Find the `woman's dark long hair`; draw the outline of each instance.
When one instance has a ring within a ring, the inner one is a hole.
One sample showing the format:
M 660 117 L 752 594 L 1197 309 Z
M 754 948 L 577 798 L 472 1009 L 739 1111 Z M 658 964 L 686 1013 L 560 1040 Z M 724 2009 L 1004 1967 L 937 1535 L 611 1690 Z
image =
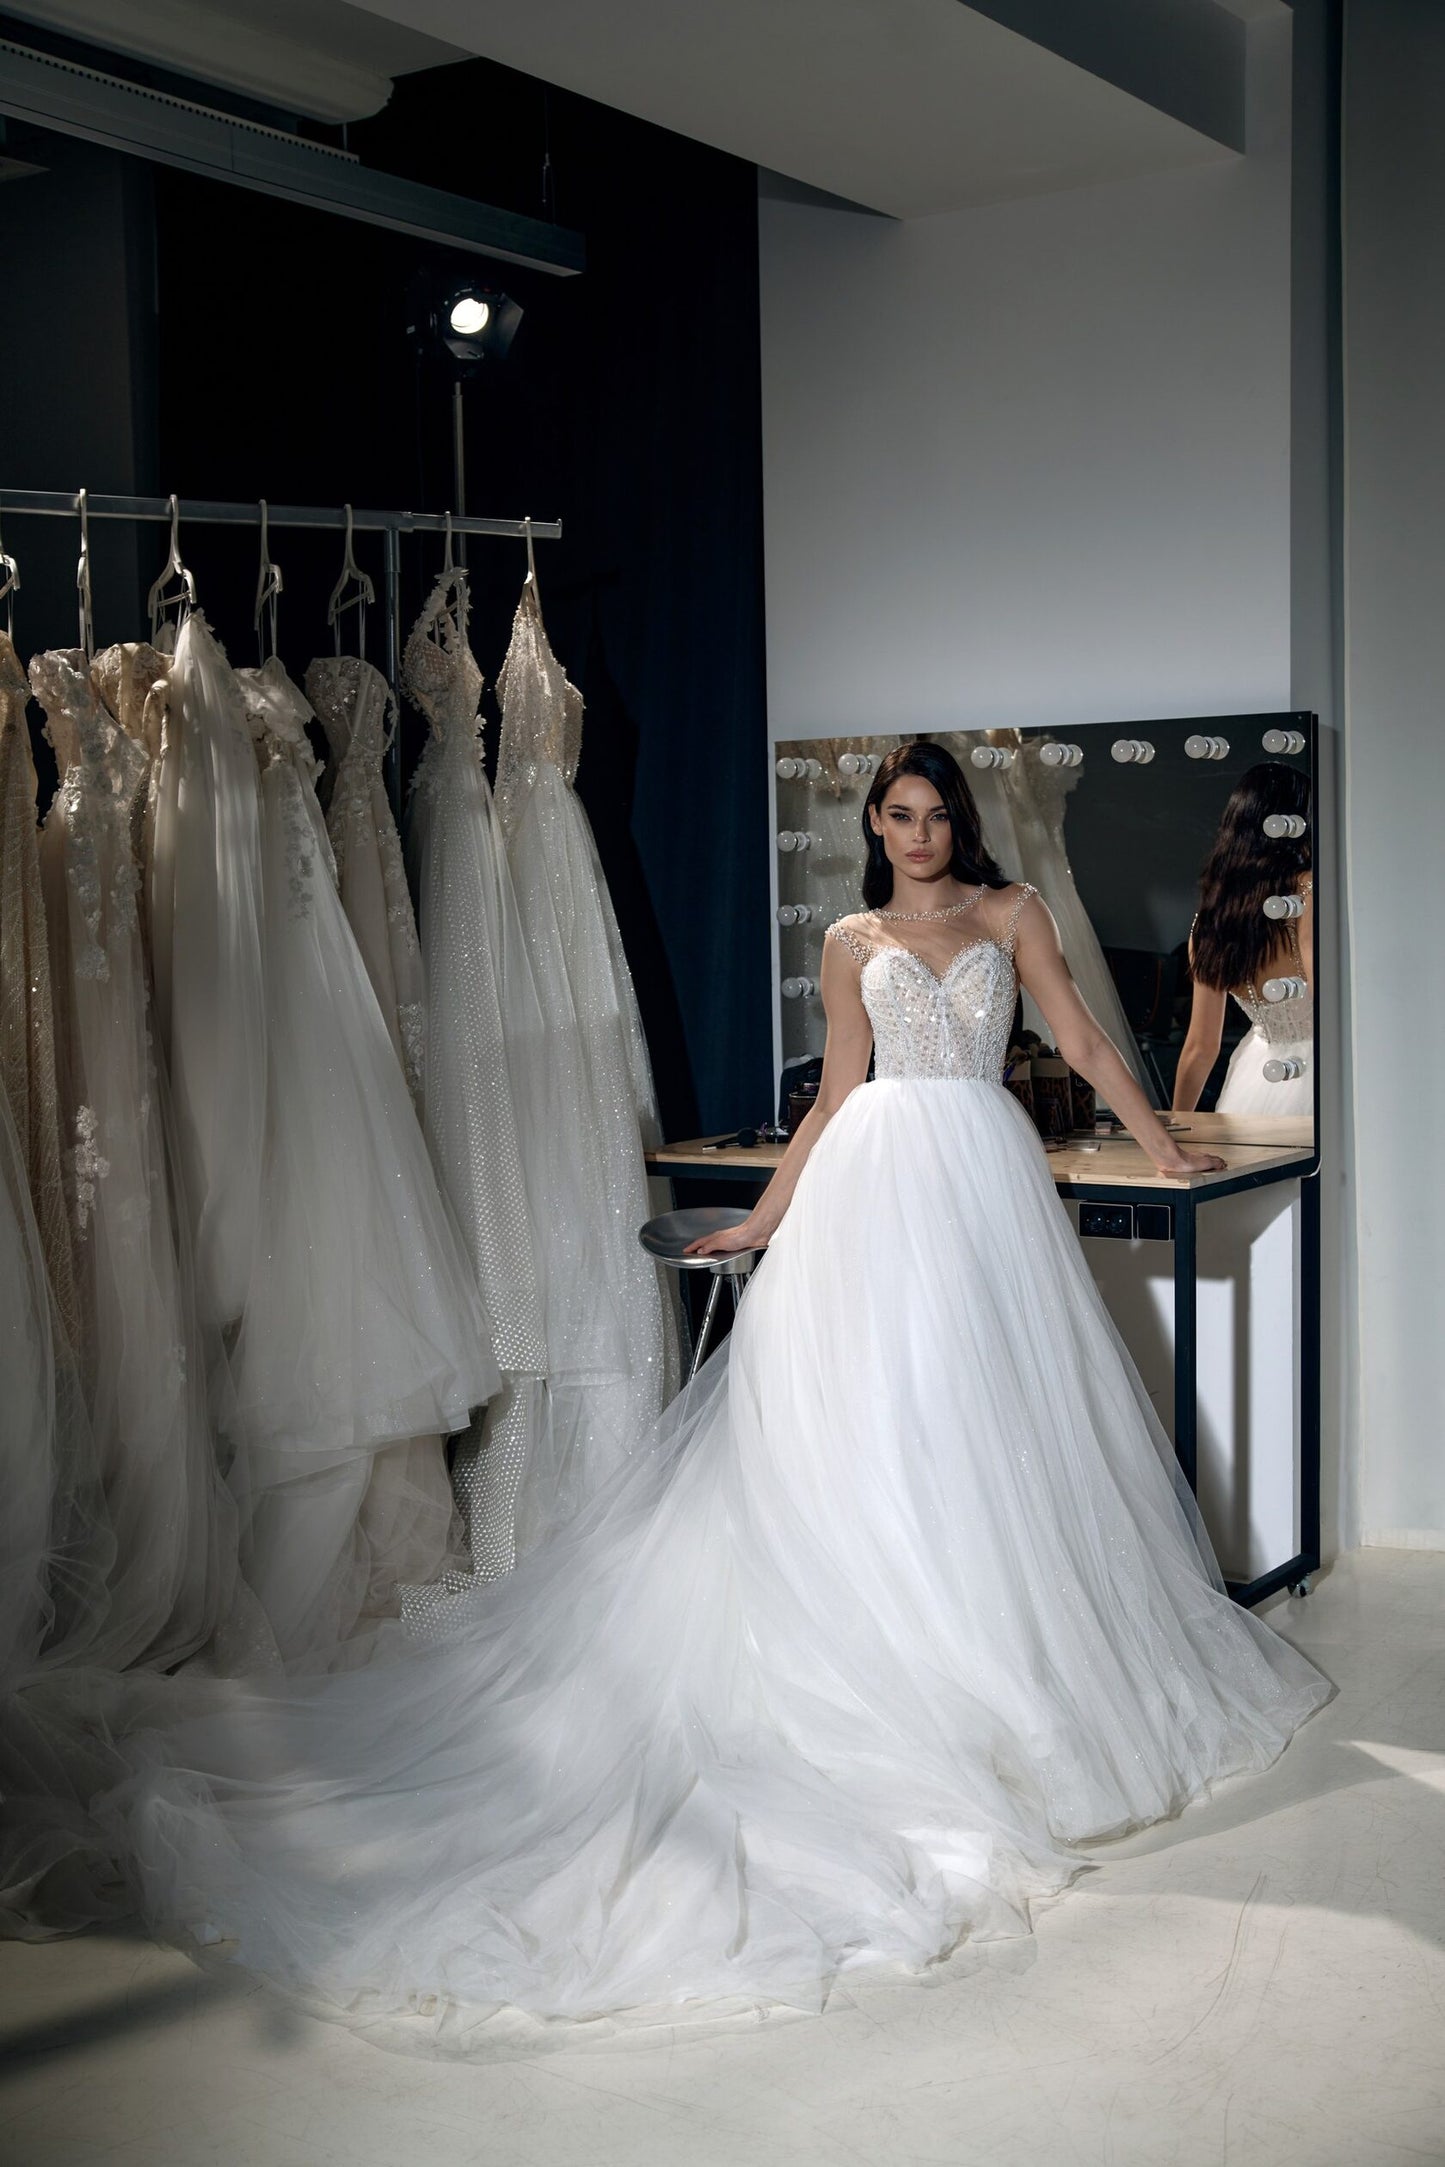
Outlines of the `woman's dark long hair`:
M 1264 915 L 1263 903 L 1272 894 L 1293 892 L 1312 865 L 1311 835 L 1273 840 L 1264 833 L 1264 821 L 1270 814 L 1297 814 L 1309 821 L 1312 788 L 1308 774 L 1279 762 L 1262 762 L 1248 769 L 1231 793 L 1209 856 L 1200 876 L 1199 906 L 1192 937 L 1192 972 L 1198 983 L 1226 992 L 1255 981 L 1280 946 L 1280 928 Z
M 863 809 L 862 826 L 868 854 L 862 881 L 863 902 L 870 910 L 886 906 L 893 895 L 893 868 L 887 857 L 883 836 L 872 831 L 870 809 L 880 807 L 890 787 L 903 775 L 918 775 L 936 790 L 948 814 L 952 835 L 951 876 L 961 883 L 1001 888 L 1009 883 L 985 847 L 977 808 L 965 776 L 951 753 L 931 741 L 920 740 L 895 747 L 884 756 L 876 772 Z

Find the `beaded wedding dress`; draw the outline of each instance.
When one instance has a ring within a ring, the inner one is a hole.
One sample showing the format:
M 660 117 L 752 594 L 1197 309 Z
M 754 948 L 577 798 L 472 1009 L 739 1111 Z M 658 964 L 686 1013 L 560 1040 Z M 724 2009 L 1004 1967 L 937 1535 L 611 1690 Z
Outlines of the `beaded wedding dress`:
M 1329 1689 L 1300 1655 L 1228 1600 L 1175 1477 L 1170 1449 L 1090 1277 L 1029 1121 L 999 1081 L 1015 999 L 1014 924 L 1028 891 L 989 893 L 940 975 L 871 918 L 840 924 L 877 1040 L 877 1080 L 854 1089 L 822 1133 L 725 1343 L 581 1515 L 484 1592 L 457 1638 L 339 1678 L 227 1691 L 122 1742 L 131 1770 L 103 1811 L 157 1930 L 207 1939 L 271 1982 L 356 2021 L 409 2010 L 428 2040 L 450 2035 L 477 2051 L 542 2019 L 655 2008 L 667 2019 L 736 1996 L 817 2008 L 835 1974 L 882 1961 L 923 1966 L 964 1937 L 1025 1931 L 1031 1899 L 1060 1888 L 1082 1863 L 1076 1846 L 1172 1813 L 1224 1776 L 1265 1767 Z
M 1314 1019 L 1312 990 L 1277 1002 L 1266 1002 L 1252 983 L 1232 994 L 1252 1026 L 1234 1051 L 1216 1103 L 1216 1112 L 1233 1115 L 1292 1115 L 1314 1113 Z M 1288 972 L 1303 978 L 1304 967 L 1295 922 L 1286 920 Z M 1267 1060 L 1297 1061 L 1300 1073 L 1275 1080 L 1264 1074 Z M 1312 895 L 1313 881 L 1308 875 L 1299 883 L 1301 895 Z
M 437 1186 L 405 1077 L 336 887 L 333 860 L 316 794 L 306 701 L 276 659 L 236 677 L 261 761 L 260 824 L 268 1108 L 257 1207 L 257 1244 L 232 1361 L 238 1452 L 230 1479 L 243 1507 L 242 1561 L 284 1659 L 318 1668 L 333 1657 L 363 1617 L 392 1608 L 399 1582 L 436 1578 L 447 1564 L 452 1506 L 440 1434 L 462 1429 L 499 1382 L 479 1293 Z

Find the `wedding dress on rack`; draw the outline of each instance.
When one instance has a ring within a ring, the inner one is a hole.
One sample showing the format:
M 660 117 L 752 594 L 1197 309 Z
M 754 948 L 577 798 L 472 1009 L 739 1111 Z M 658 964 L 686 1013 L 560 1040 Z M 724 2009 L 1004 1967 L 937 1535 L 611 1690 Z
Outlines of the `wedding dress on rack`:
M 418 934 L 395 821 L 383 779 L 382 764 L 396 727 L 396 702 L 383 676 L 372 664 L 346 654 L 315 659 L 306 670 L 305 691 L 326 736 L 332 764 L 325 801 L 327 830 L 335 860 L 341 901 L 364 960 L 385 1021 L 419 1110 L 422 1104 L 426 1025 L 425 984 Z
M 448 570 L 437 583 L 405 647 L 403 685 L 429 725 L 429 738 L 412 786 L 407 841 L 416 876 L 428 1007 L 425 1125 L 442 1184 L 457 1214 L 494 1326 L 504 1386 L 454 1460 L 453 1481 L 465 1513 L 474 1577 L 484 1581 L 501 1572 L 556 1519 L 559 1501 L 551 1380 L 620 1366 L 624 1340 L 594 1233 L 605 1202 L 591 1145 L 575 1040 L 548 1034 L 482 758 L 479 705 L 483 679 L 468 645 L 466 575 Z M 406 1611 L 417 1631 L 433 1631 L 441 1613 L 422 1599 Z
M 482 1302 L 438 1189 L 402 1068 L 337 891 L 327 831 L 315 793 L 306 701 L 276 660 L 238 675 L 239 694 L 261 758 L 260 810 L 268 1110 L 257 1204 L 257 1243 L 232 1360 L 238 1449 L 231 1480 L 244 1509 L 243 1562 L 285 1660 L 319 1665 L 330 1659 L 364 1616 L 393 1606 L 398 1582 L 434 1578 L 447 1564 L 452 1505 L 440 1435 L 462 1429 L 499 1383 Z
M 52 1296 L 63 1331 L 73 1348 L 78 1347 L 80 1329 L 70 1228 L 64 1200 L 54 1041 L 53 1000 L 38 852 L 37 785 L 25 716 L 30 684 L 9 635 L 0 632 L 0 1088 L 8 1100 L 26 1165 L 32 1208 L 38 1224 Z
M 89 1656 L 118 1670 L 130 1663 L 173 1664 L 202 1646 L 233 1613 L 235 1516 L 217 1471 L 206 1401 L 206 1363 L 196 1317 L 187 1228 L 182 1221 L 166 1081 L 153 1050 L 132 835 L 149 770 L 145 755 L 100 707 L 83 652 L 60 650 L 35 657 L 29 673 L 62 774 L 41 837 L 66 1181 L 77 1267 L 81 1365 L 115 1550 L 106 1620 Z
M 669 1290 L 636 1237 L 652 1211 L 642 1148 L 661 1142 L 652 1076 L 634 990 L 595 841 L 574 785 L 581 749 L 583 703 L 552 651 L 543 625 L 535 571 L 529 569 L 497 688 L 502 712 L 496 803 L 553 1059 L 566 1061 L 579 1077 L 595 1171 L 585 1196 L 593 1213 L 593 1263 L 614 1291 L 623 1335 L 621 1358 L 607 1374 L 553 1367 L 552 1416 L 556 1428 L 561 1510 L 576 1510 L 626 1457 L 680 1382 L 677 1324 Z
M 1016 1000 L 1015 931 L 1027 889 L 981 896 L 943 970 L 857 919 L 837 925 L 874 1032 L 877 1079 L 852 1091 L 822 1133 L 725 1343 L 576 1519 L 477 1597 L 456 1639 L 342 1677 L 224 1690 L 209 1703 L 154 1704 L 118 1746 L 129 1771 L 100 1810 L 153 1928 L 206 1941 L 307 2004 L 425 2046 L 555 2041 L 537 2019 L 643 2012 L 670 2023 L 743 1998 L 818 2008 L 837 1974 L 884 1961 L 925 1966 L 963 1938 L 1025 1931 L 1033 1898 L 1060 1889 L 1085 1862 L 1077 1846 L 1172 1814 L 1226 1776 L 1267 1766 L 1329 1689 L 1302 1656 L 1227 1598 L 1166 1438 L 1099 1296 L 1028 1118 L 999 1083 Z
M 174 1098 L 187 1202 L 192 1219 L 198 1301 L 203 1322 L 224 1332 L 239 1320 L 252 1267 L 265 1111 L 266 1038 L 263 978 L 258 776 L 236 677 L 202 615 L 193 609 L 180 626 L 171 665 L 164 736 L 155 783 L 149 911 L 157 1022 Z

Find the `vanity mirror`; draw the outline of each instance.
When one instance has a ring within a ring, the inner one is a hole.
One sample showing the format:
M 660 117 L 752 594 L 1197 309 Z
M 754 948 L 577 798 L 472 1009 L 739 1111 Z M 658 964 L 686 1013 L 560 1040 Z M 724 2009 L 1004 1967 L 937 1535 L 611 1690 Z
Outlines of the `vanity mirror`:
M 772 767 L 776 1067 L 780 1073 L 821 1054 L 825 1032 L 819 989 L 823 933 L 832 919 L 860 907 L 861 814 L 879 758 L 907 737 L 929 735 L 958 758 L 977 800 L 986 842 L 1006 873 L 1036 885 L 1053 910 L 1076 981 L 1157 1105 L 1205 1132 L 1243 1142 L 1313 1145 L 1315 1100 L 1312 818 L 1315 735 L 1313 716 L 1290 713 L 1076 725 L 1060 730 L 949 731 L 778 741 Z M 1025 999 L 1019 1025 L 1047 1040 L 1047 1026 Z

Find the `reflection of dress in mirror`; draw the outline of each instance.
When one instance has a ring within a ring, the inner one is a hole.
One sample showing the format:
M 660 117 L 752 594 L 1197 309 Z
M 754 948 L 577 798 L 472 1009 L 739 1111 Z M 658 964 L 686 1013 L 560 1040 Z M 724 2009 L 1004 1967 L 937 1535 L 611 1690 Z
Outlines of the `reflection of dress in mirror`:
M 1200 903 L 1189 942 L 1194 1004 L 1175 1083 L 1174 1109 L 1193 1112 L 1220 1052 L 1229 998 L 1234 998 L 1251 1027 L 1232 1056 L 1215 1110 L 1228 1115 L 1299 1115 L 1313 1112 L 1313 886 L 1310 836 L 1270 838 L 1264 821 L 1275 813 L 1309 818 L 1311 786 L 1306 772 L 1266 761 L 1248 770 L 1232 792 L 1200 881 Z M 1266 997 L 1282 989 L 1284 998 Z
M 1064 953 L 1085 1002 L 1136 1077 L 1148 1087 L 1137 1045 L 1095 930 L 1077 890 L 1065 843 L 1065 800 L 1080 778 L 1078 770 L 1045 767 L 1038 755 L 1043 739 L 1026 739 L 1013 730 L 990 734 L 990 741 L 1017 747 L 1016 758 L 1007 769 L 969 771 L 986 843 L 994 858 L 1041 892 L 1057 923 Z M 1026 1019 L 1032 1029 L 1039 1029 L 1043 1018 L 1029 1014 L 1026 996 Z

